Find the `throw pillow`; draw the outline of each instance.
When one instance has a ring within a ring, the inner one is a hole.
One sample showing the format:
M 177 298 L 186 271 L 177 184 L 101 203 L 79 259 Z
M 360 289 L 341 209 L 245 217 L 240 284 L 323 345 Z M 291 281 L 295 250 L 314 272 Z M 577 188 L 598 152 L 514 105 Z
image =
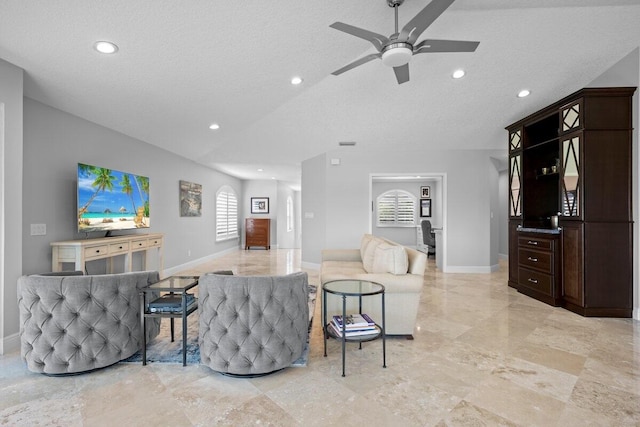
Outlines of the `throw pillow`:
M 370 234 L 364 234 L 362 239 L 361 242 L 360 250 L 361 260 L 364 260 L 365 256 L 366 249 L 369 244 L 373 238 L 374 237 Z
M 375 249 L 375 253 L 371 273 L 390 273 L 396 275 L 402 275 L 407 273 L 408 269 L 408 256 L 406 251 L 402 246 L 385 243 L 381 243 Z
M 369 242 L 366 247 L 364 254 L 362 258 L 363 267 L 366 272 L 370 273 L 372 272 L 375 254 L 376 248 L 381 244 L 386 243 L 382 239 L 372 236 Z

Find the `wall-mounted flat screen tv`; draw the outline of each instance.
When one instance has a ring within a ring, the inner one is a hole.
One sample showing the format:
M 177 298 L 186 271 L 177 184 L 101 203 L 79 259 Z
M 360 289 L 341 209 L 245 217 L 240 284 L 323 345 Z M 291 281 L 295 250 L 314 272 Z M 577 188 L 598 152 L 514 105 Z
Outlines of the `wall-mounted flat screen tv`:
M 149 202 L 149 178 L 134 174 L 86 164 L 79 163 L 77 169 L 77 210 L 78 232 L 86 233 L 91 232 L 105 232 L 108 236 L 112 231 L 133 229 L 150 227 Z

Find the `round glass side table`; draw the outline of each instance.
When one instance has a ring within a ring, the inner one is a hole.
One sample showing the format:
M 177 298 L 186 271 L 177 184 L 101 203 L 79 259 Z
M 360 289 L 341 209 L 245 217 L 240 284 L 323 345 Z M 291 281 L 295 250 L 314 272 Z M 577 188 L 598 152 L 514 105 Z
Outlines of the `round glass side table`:
M 342 344 L 342 376 L 345 377 L 345 350 L 347 342 L 358 342 L 360 350 L 363 342 L 372 341 L 382 337 L 383 359 L 383 368 L 386 368 L 386 347 L 385 324 L 385 289 L 383 285 L 375 282 L 363 280 L 335 280 L 323 284 L 322 289 L 323 319 L 322 317 L 324 345 L 324 356 L 327 357 L 327 338 L 332 337 L 341 340 Z M 345 319 L 349 319 L 347 312 L 347 297 L 358 297 L 358 314 L 362 315 L 362 298 L 374 295 L 381 295 L 382 315 L 381 323 L 374 322 L 374 325 L 369 325 L 364 333 L 359 333 L 352 330 L 348 331 L 347 322 Z M 333 323 L 331 319 L 327 319 L 327 294 L 333 294 L 342 297 L 342 318 L 341 329 Z

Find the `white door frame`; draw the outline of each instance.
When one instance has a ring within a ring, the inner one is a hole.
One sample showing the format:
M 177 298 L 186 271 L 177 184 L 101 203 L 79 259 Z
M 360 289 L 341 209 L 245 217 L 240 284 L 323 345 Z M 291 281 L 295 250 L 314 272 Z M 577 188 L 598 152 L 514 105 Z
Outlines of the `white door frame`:
M 441 203 L 442 209 L 442 234 L 441 245 L 438 245 L 436 258 L 440 267 L 442 272 L 448 272 L 447 249 L 447 236 L 448 200 L 447 177 L 447 173 L 439 172 L 431 172 L 409 173 L 404 172 L 402 173 L 370 173 L 369 178 L 369 205 L 372 207 L 369 210 L 369 217 L 368 232 L 371 233 L 373 229 L 373 208 L 374 204 L 373 195 L 373 179 L 379 177 L 393 177 L 398 178 L 399 182 L 416 181 L 421 181 L 436 178 L 442 181 L 442 200 L 435 200 L 434 203 Z

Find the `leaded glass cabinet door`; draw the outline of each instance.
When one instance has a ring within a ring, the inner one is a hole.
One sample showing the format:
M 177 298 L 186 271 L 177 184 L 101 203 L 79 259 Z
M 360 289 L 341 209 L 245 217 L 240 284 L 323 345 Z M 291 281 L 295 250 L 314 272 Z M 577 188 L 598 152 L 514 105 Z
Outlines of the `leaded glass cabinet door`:
M 522 158 L 521 154 L 510 156 L 510 194 L 509 199 L 510 203 L 510 217 L 521 217 L 522 213 L 522 189 L 521 158 Z
M 578 217 L 581 215 L 580 206 L 581 192 L 580 159 L 581 139 L 580 135 L 574 135 L 562 141 L 562 164 L 561 197 L 562 215 L 566 217 Z
M 581 116 L 581 106 L 582 102 L 578 101 L 569 105 L 565 107 L 561 110 L 562 119 L 561 128 L 562 132 L 568 132 L 579 129 L 582 125 Z
M 511 133 L 510 132 L 509 141 L 509 151 L 510 153 L 514 151 L 520 150 L 522 147 L 522 135 L 521 130 L 518 130 Z
M 509 199 L 509 213 L 510 217 L 522 217 L 522 211 L 522 157 L 521 153 L 522 147 L 522 133 L 521 129 L 519 129 L 509 133 L 509 154 L 510 152 L 509 163 L 510 170 L 509 177 L 510 192 Z

